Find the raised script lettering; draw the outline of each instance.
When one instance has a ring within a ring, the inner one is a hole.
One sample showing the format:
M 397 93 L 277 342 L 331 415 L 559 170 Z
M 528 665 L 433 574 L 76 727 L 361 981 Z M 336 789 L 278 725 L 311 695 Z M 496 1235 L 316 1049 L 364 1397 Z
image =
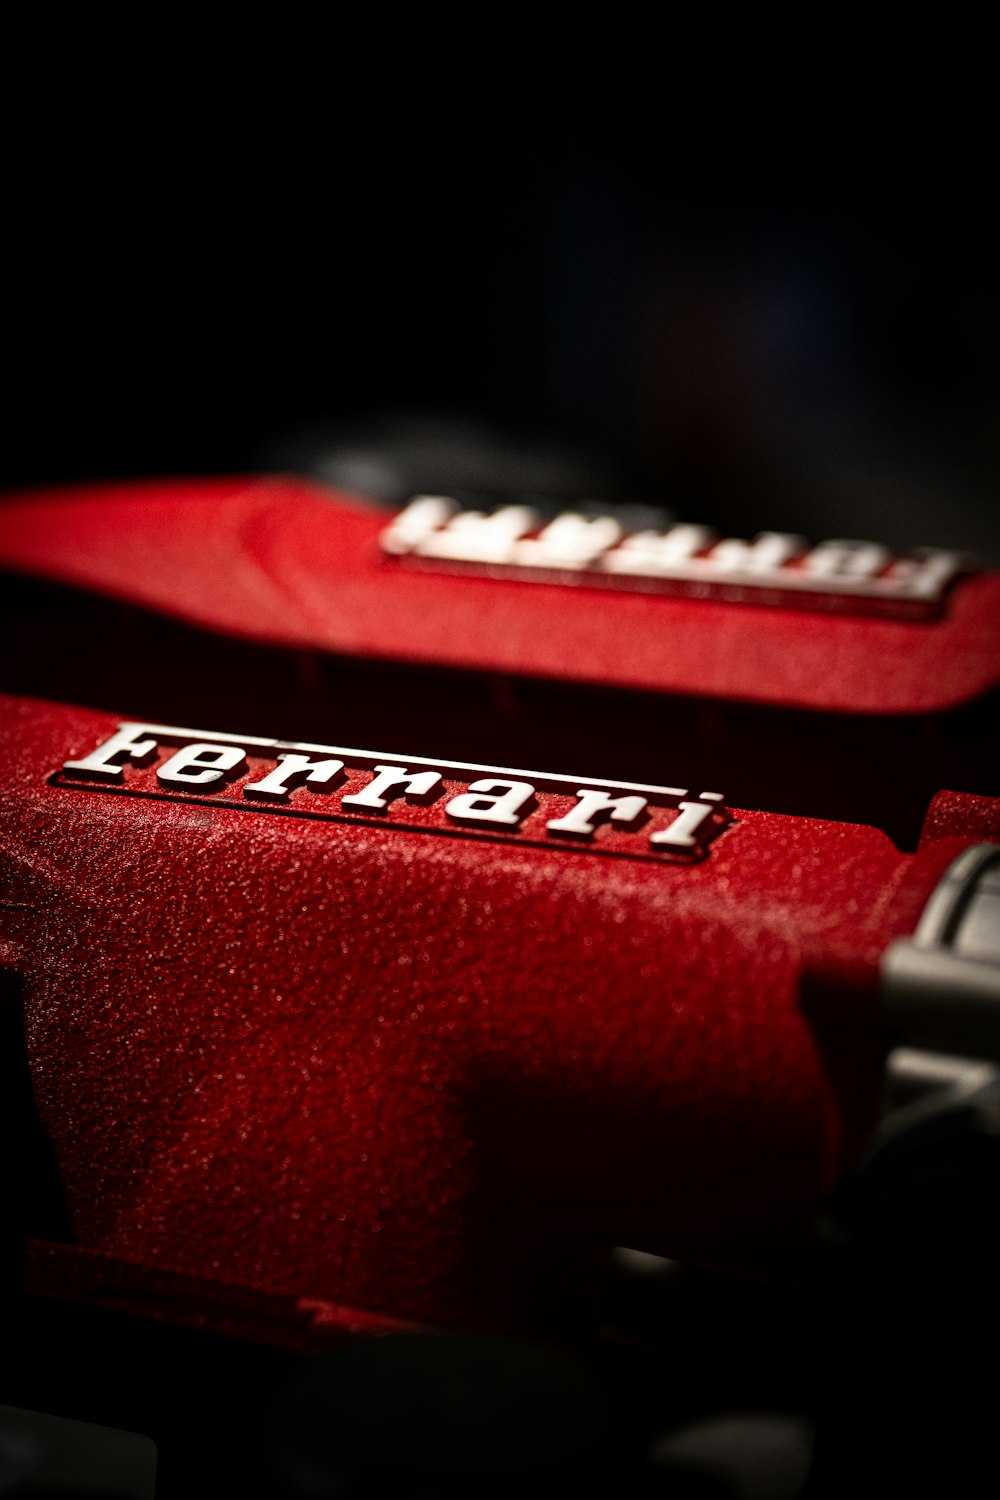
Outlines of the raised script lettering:
M 141 726 L 126 724 L 89 755 L 83 758 L 64 762 L 63 771 L 70 775 L 79 775 L 87 778 L 117 783 L 123 782 L 123 766 L 125 759 L 137 764 L 147 763 L 156 753 L 157 741 L 147 737 Z
M 649 842 L 655 847 L 669 846 L 678 849 L 694 849 L 699 841 L 696 836 L 708 821 L 714 810 L 712 806 L 703 803 L 683 801 L 679 805 L 679 814 L 667 828 L 651 835 Z
M 646 809 L 648 803 L 644 797 L 636 796 L 614 797 L 599 791 L 583 790 L 577 792 L 578 805 L 561 818 L 549 821 L 546 826 L 550 833 L 586 838 L 592 837 L 601 821 L 613 820 L 625 824 L 634 823 Z
M 571 574 L 595 585 L 751 602 L 780 603 L 917 617 L 933 612 L 949 584 L 972 564 L 959 553 L 922 549 L 895 559 L 888 549 L 874 542 L 833 540 L 811 546 L 796 534 L 764 531 L 751 540 L 721 538 L 707 527 L 678 522 L 661 532 L 647 529 L 627 532 L 616 516 L 567 511 L 548 521 L 530 505 L 508 504 L 491 511 L 464 509 L 447 497 L 419 496 L 393 520 L 381 535 L 382 550 L 393 558 L 423 560 L 466 571 L 487 568 L 491 577 L 507 569 L 513 577 L 550 582 L 570 581 Z
M 184 747 L 156 771 L 157 778 L 163 786 L 185 789 L 207 789 L 223 782 L 227 772 L 233 771 L 245 761 L 245 752 L 238 747 L 203 743 L 196 743 Z
M 437 792 L 442 780 L 440 774 L 435 772 L 410 773 L 404 767 L 380 765 L 375 767 L 375 777 L 362 791 L 343 797 L 342 802 L 346 807 L 383 811 L 390 801 L 405 794 L 408 801 L 424 801 Z
M 307 756 L 294 754 L 283 754 L 278 756 L 278 766 L 260 781 L 244 786 L 244 795 L 261 800 L 287 801 L 292 786 L 303 782 L 315 788 L 327 788 L 343 769 L 343 761 L 335 759 L 315 760 Z
M 712 841 L 733 823 L 720 793 L 621 782 L 610 787 L 593 779 L 413 757 L 396 762 L 374 752 L 126 723 L 88 754 L 66 762 L 53 784 L 156 798 L 210 800 L 228 808 L 345 823 L 381 823 L 401 834 L 422 833 L 499 840 L 536 846 L 553 853 L 575 849 L 657 861 L 691 862 L 705 857 Z
M 445 811 L 450 818 L 459 823 L 490 823 L 514 827 L 520 822 L 527 804 L 534 798 L 535 788 L 529 782 L 481 779 L 470 783 L 469 792 L 453 798 L 447 805 Z

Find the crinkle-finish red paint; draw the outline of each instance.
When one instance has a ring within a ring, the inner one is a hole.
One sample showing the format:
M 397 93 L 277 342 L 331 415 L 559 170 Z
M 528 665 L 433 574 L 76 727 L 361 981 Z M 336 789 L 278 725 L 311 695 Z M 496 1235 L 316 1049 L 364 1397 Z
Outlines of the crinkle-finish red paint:
M 432 1323 L 574 1324 L 587 1311 L 584 1268 L 599 1247 L 619 1242 L 722 1266 L 771 1267 L 803 1245 L 817 1209 L 875 1111 L 877 962 L 889 941 L 913 930 L 927 896 L 962 842 L 945 838 L 904 856 L 876 829 L 741 811 L 701 865 L 685 867 L 263 814 L 254 810 L 153 800 L 48 784 L 65 759 L 99 745 L 117 724 L 106 713 L 3 698 L 4 815 L 0 820 L 3 956 L 23 980 L 30 1061 L 38 1105 L 56 1150 L 76 1241 L 90 1249 L 155 1268 Z
M 239 637 L 368 657 L 853 713 L 925 713 L 963 704 L 1000 682 L 1000 574 L 978 574 L 957 583 L 940 621 L 915 622 L 623 593 L 593 588 L 408 572 L 381 557 L 377 543 L 387 515 L 301 479 L 282 478 L 146 481 L 9 499 L 0 506 L 0 565 L 93 590 Z

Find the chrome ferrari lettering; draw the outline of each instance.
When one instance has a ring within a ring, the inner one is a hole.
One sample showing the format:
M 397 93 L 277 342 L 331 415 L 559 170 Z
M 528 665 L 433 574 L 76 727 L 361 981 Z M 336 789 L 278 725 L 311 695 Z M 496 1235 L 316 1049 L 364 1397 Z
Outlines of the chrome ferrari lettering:
M 651 835 L 650 842 L 657 847 L 671 847 L 677 849 L 695 849 L 699 842 L 698 835 L 709 820 L 715 809 L 707 802 L 681 801 L 679 805 L 679 816 L 666 828 Z
M 696 791 L 686 787 L 603 782 L 590 778 L 413 757 L 391 757 L 384 753 L 204 732 L 157 725 L 126 724 L 89 752 L 67 760 L 53 779 L 55 785 L 212 804 L 221 808 L 387 826 L 396 830 L 511 841 L 552 851 L 563 847 L 611 855 L 691 862 L 704 858 L 713 840 L 733 822 L 721 793 Z
M 126 724 L 121 726 L 117 733 L 84 758 L 66 761 L 63 766 L 64 774 L 118 783 L 122 782 L 124 762 L 129 761 L 138 764 L 146 763 L 155 755 L 157 748 L 156 740 L 146 737 L 141 727 L 133 724 Z
M 278 766 L 260 781 L 248 784 L 243 788 L 245 796 L 266 801 L 287 802 L 293 785 L 304 784 L 313 788 L 327 790 L 343 769 L 343 761 L 336 759 L 315 759 L 308 756 L 282 752 L 278 757 Z
M 763 532 L 750 540 L 721 537 L 707 527 L 678 522 L 663 531 L 642 530 L 627 532 L 615 516 L 567 511 L 547 521 L 531 505 L 507 504 L 490 511 L 463 509 L 455 500 L 438 496 L 418 496 L 392 521 L 379 540 L 384 555 L 420 567 L 440 567 L 547 583 L 571 582 L 725 600 L 880 613 L 915 619 L 930 615 L 940 606 L 950 583 L 971 564 L 961 553 L 922 548 L 899 558 L 877 542 L 832 539 L 813 546 L 795 533 Z
M 521 781 L 483 779 L 470 782 L 469 791 L 451 800 L 445 810 L 449 818 L 459 823 L 491 823 L 513 828 L 520 823 L 527 805 L 534 797 L 535 789 L 532 784 Z
M 439 790 L 442 778 L 439 773 L 431 771 L 411 773 L 404 766 L 376 765 L 374 778 L 362 791 L 343 797 L 343 804 L 347 807 L 382 811 L 386 809 L 392 800 L 405 795 L 409 801 L 424 801 Z
M 184 747 L 156 770 L 157 780 L 164 786 L 184 789 L 213 787 L 223 782 L 227 773 L 239 766 L 245 761 L 245 753 L 237 747 L 207 743 L 196 743 Z
M 546 826 L 549 833 L 574 836 L 580 838 L 591 838 L 601 822 L 612 820 L 626 824 L 633 824 L 646 811 L 647 801 L 643 796 L 612 797 L 601 791 L 584 789 L 577 792 L 578 804 L 561 818 L 549 821 Z

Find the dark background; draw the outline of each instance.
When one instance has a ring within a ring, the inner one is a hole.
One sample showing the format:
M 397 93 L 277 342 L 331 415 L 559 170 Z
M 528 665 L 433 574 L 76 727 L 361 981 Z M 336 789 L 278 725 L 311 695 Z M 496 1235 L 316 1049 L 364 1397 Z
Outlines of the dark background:
M 870 36 L 820 13 L 815 36 L 779 35 L 768 70 L 752 48 L 725 74 L 716 57 L 726 35 L 658 47 L 639 34 L 615 60 L 533 62 L 495 57 L 493 32 L 512 20 L 488 12 L 423 51 L 388 61 L 397 26 L 388 13 L 362 47 L 328 14 L 335 35 L 262 30 L 248 59 L 242 33 L 208 52 L 194 18 L 149 12 L 143 36 L 121 17 L 100 36 L 87 15 L 76 38 L 49 17 L 50 35 L 7 49 L 2 194 L 4 416 L 0 482 L 6 489 L 151 474 L 228 472 L 282 464 L 322 470 L 325 453 L 412 447 L 422 432 L 438 456 L 457 446 L 495 456 L 550 452 L 593 493 L 652 501 L 743 536 L 762 527 L 967 549 L 1000 564 L 1000 437 L 994 81 L 972 71 L 982 40 L 934 30 L 919 66 L 896 43 L 872 60 Z M 847 1275 L 843 1324 L 803 1350 L 797 1308 L 727 1300 L 719 1284 L 665 1299 L 663 1334 L 714 1381 L 737 1347 L 755 1400 L 781 1405 L 791 1382 L 823 1371 L 847 1410 L 858 1385 L 883 1428 L 885 1392 L 897 1392 L 882 1450 L 883 1493 L 917 1493 L 926 1432 L 952 1463 L 987 1441 L 989 1384 L 961 1419 L 955 1415 L 978 1380 L 972 1340 L 995 1259 L 969 1279 L 966 1247 L 997 1242 L 948 1211 L 931 1228 L 952 1234 L 949 1261 L 922 1219 L 898 1218 L 904 1252 L 859 1292 Z M 834 1403 L 833 1470 L 855 1480 L 873 1433 Z M 960 1288 L 959 1316 L 944 1297 L 936 1378 L 925 1381 L 927 1290 Z M 100 1336 L 84 1327 L 69 1378 L 75 1388 Z M 166 1346 L 162 1369 L 200 1366 Z M 229 1389 L 206 1360 L 203 1385 Z M 834 30 L 847 57 L 829 56 Z
M 502 63 L 483 46 L 389 62 L 386 37 L 358 45 L 287 33 L 274 55 L 262 34 L 251 60 L 176 37 L 165 56 L 159 38 L 64 46 L 56 67 L 43 47 L 13 58 L 6 144 L 5 364 L 10 378 L 0 479 L 6 488 L 90 478 L 314 465 L 325 444 L 382 442 L 387 421 L 486 422 L 516 451 L 539 440 L 582 455 L 594 491 L 652 501 L 741 535 L 762 527 L 972 549 L 1000 560 L 995 498 L 1000 457 L 1000 308 L 997 301 L 992 116 L 988 94 L 953 60 L 874 63 L 866 79 L 826 58 L 826 40 L 724 79 L 704 44 L 662 52 L 640 38 L 615 63 Z

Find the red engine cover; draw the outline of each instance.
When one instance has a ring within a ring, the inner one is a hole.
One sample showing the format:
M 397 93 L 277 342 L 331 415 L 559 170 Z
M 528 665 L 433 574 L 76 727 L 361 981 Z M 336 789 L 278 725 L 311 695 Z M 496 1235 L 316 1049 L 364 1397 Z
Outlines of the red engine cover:
M 739 809 L 699 863 L 665 863 L 434 828 L 310 817 L 312 789 L 296 787 L 279 817 L 238 799 L 260 767 L 253 758 L 222 794 L 160 795 L 154 764 L 125 766 L 121 788 L 59 780 L 63 763 L 90 754 L 119 721 L 95 710 L 10 697 L 2 700 L 5 801 L 1 826 L 3 960 L 23 988 L 33 1089 L 58 1162 L 76 1247 L 161 1284 L 163 1275 L 424 1322 L 577 1329 L 591 1314 L 603 1249 L 620 1243 L 717 1266 L 772 1272 L 795 1259 L 837 1177 L 862 1146 L 876 1113 L 882 1044 L 876 1000 L 879 961 L 889 942 L 912 931 L 941 873 L 964 845 L 1000 833 L 998 801 L 959 795 L 938 802 L 920 851 L 904 854 L 876 827 Z M 280 646 L 853 715 L 927 714 L 975 699 L 999 681 L 1000 577 L 963 579 L 940 622 L 918 623 L 399 572 L 378 557 L 379 514 L 293 478 L 131 486 L 10 501 L 0 509 L 0 560 L 13 570 L 133 603 L 210 631 Z M 692 778 L 680 743 L 663 747 L 663 780 Z M 248 735 L 283 734 L 283 725 L 257 722 L 251 693 L 245 702 Z M 399 727 L 399 750 L 423 753 L 414 724 Z
M 412 662 L 848 713 L 924 714 L 969 701 L 1000 683 L 1000 574 L 973 575 L 954 589 L 945 618 L 929 624 L 682 599 L 533 585 L 496 577 L 469 578 L 403 573 L 379 553 L 378 540 L 386 514 L 298 478 L 137 482 L 9 501 L 0 508 L 0 564 L 138 604 L 216 631 L 286 646 L 309 646 L 366 658 Z
M 576 1269 L 615 1242 L 720 1265 L 772 1266 L 801 1247 L 817 1209 L 874 1114 L 878 1039 L 874 995 L 878 961 L 888 941 L 912 930 L 927 896 L 962 842 L 946 837 L 907 857 L 877 830 L 741 811 L 699 865 L 679 865 L 297 817 L 313 793 L 292 791 L 290 815 L 127 795 L 148 772 L 127 768 L 125 795 L 49 783 L 66 760 L 90 752 L 117 727 L 105 715 L 10 699 L 4 702 L 4 958 L 24 981 L 30 1059 L 38 1103 L 57 1155 L 78 1243 L 150 1266 L 437 1322 L 561 1323 L 581 1315 Z

